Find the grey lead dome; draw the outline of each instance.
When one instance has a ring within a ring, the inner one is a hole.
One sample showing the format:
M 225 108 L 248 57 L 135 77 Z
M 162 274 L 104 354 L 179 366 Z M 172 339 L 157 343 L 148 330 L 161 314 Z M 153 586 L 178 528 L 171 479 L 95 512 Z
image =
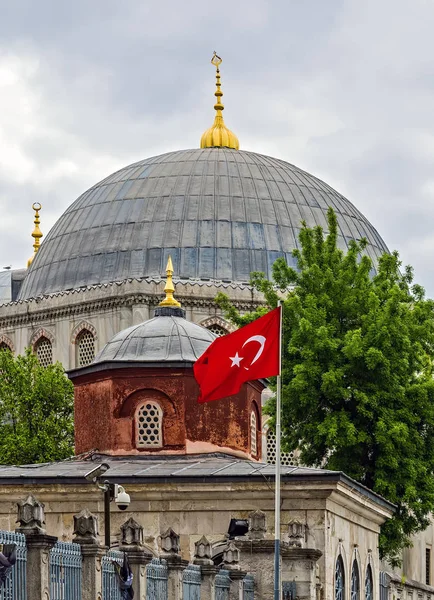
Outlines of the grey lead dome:
M 175 316 L 157 316 L 152 319 L 124 330 L 113 337 L 105 346 L 95 359 L 92 364 L 100 363 L 108 361 L 123 362 L 147 362 L 156 363 L 179 362 L 193 363 L 199 358 L 217 336 L 207 329 L 188 321 L 184 318 Z
M 118 171 L 94 186 L 82 195 L 68 208 L 48 234 L 33 262 L 21 289 L 20 300 L 54 292 L 133 278 L 160 277 L 165 268 L 168 255 L 172 256 L 176 276 L 182 279 L 206 279 L 248 283 L 251 271 L 262 271 L 270 275 L 272 263 L 280 256 L 284 256 L 290 264 L 294 264 L 291 252 L 297 245 L 299 230 L 303 219 L 310 226 L 321 225 L 326 229 L 326 213 L 329 206 L 334 208 L 338 218 L 340 247 L 347 248 L 349 240 L 366 237 L 369 243 L 367 253 L 375 261 L 387 248 L 377 231 L 349 201 L 319 179 L 284 161 L 250 152 L 216 148 L 173 152 L 141 161 Z

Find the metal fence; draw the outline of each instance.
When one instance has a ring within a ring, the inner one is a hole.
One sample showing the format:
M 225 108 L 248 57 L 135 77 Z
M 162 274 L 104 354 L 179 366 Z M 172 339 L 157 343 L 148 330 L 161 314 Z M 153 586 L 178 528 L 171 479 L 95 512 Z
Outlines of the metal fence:
M 168 573 L 167 562 L 163 559 L 153 558 L 146 566 L 146 600 L 168 600 Z
M 254 600 L 254 579 L 252 575 L 248 574 L 244 577 L 243 582 L 243 600 Z
M 230 584 L 230 580 L 229 571 L 221 569 L 216 576 L 215 581 L 215 600 L 229 600 Z
M 182 575 L 183 595 L 183 600 L 200 600 L 201 594 L 201 569 L 199 565 L 189 564 L 183 571 Z
M 81 550 L 79 545 L 74 543 L 57 542 L 50 551 L 50 600 L 75 600 L 81 597 L 82 581 L 82 563 Z
M 390 577 L 386 572 L 380 572 L 379 575 L 379 599 L 382 600 L 388 600 L 389 593 Z
M 25 536 L 22 534 L 6 531 L 0 531 L 0 544 L 5 545 L 10 545 L 15 544 L 17 548 L 17 560 L 15 564 L 7 575 L 4 585 L 0 587 L 0 600 L 27 600 L 26 564 L 27 558 L 27 552 Z
M 115 550 L 110 550 L 102 559 L 102 600 L 122 600 L 121 592 L 119 588 L 119 584 L 114 565 L 115 562 L 122 566 L 123 560 L 123 553 Z

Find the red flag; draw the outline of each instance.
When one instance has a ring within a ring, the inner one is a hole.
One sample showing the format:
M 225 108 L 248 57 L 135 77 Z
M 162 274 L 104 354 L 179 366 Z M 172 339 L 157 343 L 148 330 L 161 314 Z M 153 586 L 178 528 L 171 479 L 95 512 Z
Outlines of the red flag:
M 280 370 L 280 329 L 281 307 L 278 307 L 262 317 L 230 334 L 216 339 L 194 364 L 194 374 L 200 388 L 199 404 L 237 394 L 244 382 L 278 375 Z

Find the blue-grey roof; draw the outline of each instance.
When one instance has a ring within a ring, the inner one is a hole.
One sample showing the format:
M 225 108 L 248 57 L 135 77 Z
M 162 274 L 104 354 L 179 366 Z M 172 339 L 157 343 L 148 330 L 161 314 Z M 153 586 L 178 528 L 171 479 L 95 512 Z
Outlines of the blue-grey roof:
M 141 161 L 118 171 L 94 186 L 78 198 L 59 219 L 42 243 L 21 289 L 20 298 L 24 299 L 58 291 L 131 278 L 159 276 L 164 272 L 168 255 L 172 256 L 176 276 L 185 279 L 195 278 L 248 283 L 251 271 L 263 271 L 269 275 L 272 263 L 280 256 L 284 256 L 293 265 L 292 250 L 296 247 L 302 220 L 310 226 L 321 225 L 327 230 L 326 213 L 329 206 L 334 208 L 338 216 L 340 246 L 346 249 L 349 240 L 367 237 L 369 244 L 367 252 L 374 260 L 388 248 L 375 229 L 349 201 L 319 179 L 284 161 L 250 152 L 219 148 L 208 148 L 173 152 Z
M 92 364 L 109 361 L 124 362 L 142 362 L 163 363 L 184 362 L 193 363 L 199 358 L 217 336 L 210 331 L 181 317 L 173 316 L 158 316 L 152 319 L 124 330 L 113 337 L 96 357 Z
M 107 476 L 120 483 L 140 484 L 173 482 L 180 484 L 193 482 L 202 483 L 223 482 L 252 481 L 263 482 L 267 487 L 274 480 L 275 466 L 235 457 L 221 453 L 172 456 L 167 455 L 151 456 L 130 456 L 116 457 L 90 452 L 88 458 L 66 460 L 61 462 L 31 465 L 15 466 L 0 465 L 0 481 L 2 485 L 12 484 L 27 485 L 67 484 L 86 483 L 84 475 L 97 465 L 103 462 L 108 464 L 110 468 Z M 341 472 L 314 468 L 281 466 L 281 474 L 283 483 L 302 481 L 344 482 L 364 496 L 393 511 L 394 505 Z M 89 485 L 95 485 L 88 481 Z

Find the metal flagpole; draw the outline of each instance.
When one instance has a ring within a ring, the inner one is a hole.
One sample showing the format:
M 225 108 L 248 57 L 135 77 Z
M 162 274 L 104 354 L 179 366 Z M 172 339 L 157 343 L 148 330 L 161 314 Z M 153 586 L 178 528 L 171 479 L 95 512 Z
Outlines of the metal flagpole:
M 281 587 L 280 562 L 280 514 L 281 492 L 281 476 L 280 472 L 281 450 L 281 381 L 282 359 L 282 326 L 283 316 L 282 301 L 278 300 L 278 305 L 280 308 L 280 324 L 279 347 L 279 374 L 277 378 L 276 403 L 276 451 L 275 474 L 275 549 L 274 572 L 274 600 L 281 600 L 281 596 L 280 591 Z

